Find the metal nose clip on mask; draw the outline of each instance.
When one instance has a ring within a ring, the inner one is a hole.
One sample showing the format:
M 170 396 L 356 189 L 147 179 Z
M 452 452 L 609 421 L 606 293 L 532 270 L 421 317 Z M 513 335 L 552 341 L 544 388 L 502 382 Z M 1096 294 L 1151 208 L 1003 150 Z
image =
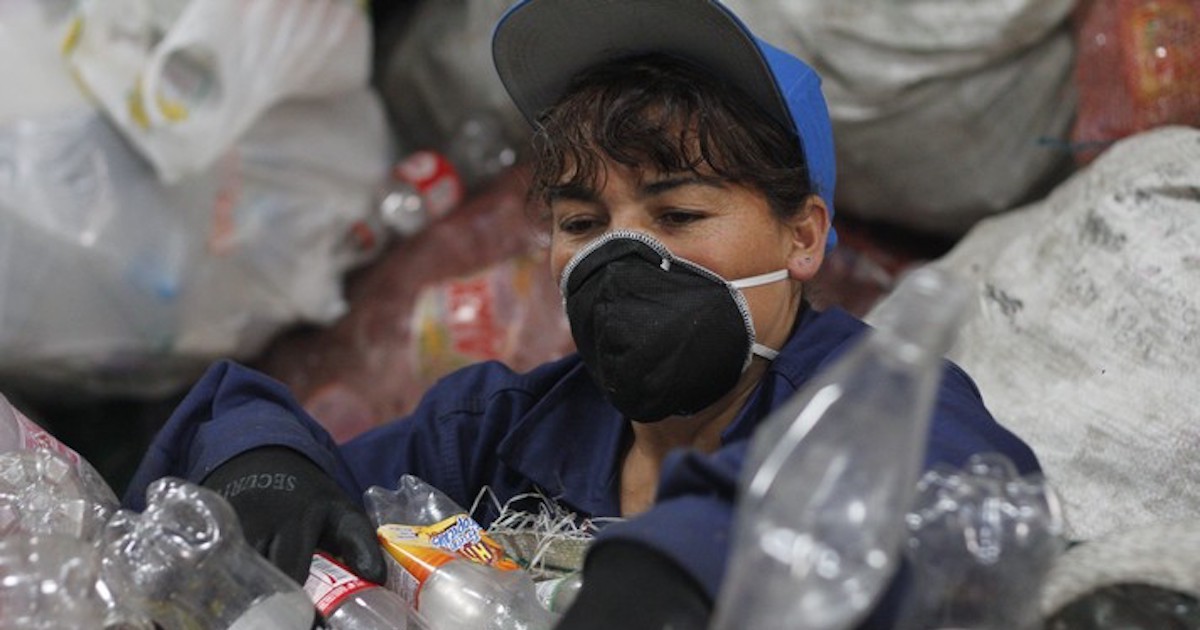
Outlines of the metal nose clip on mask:
M 673 415 L 691 415 L 714 403 L 733 388 L 755 354 L 772 361 L 779 352 L 757 343 L 749 308 L 740 289 L 786 280 L 789 273 L 784 269 L 731 282 L 704 267 L 672 254 L 664 244 L 643 232 L 614 231 L 592 242 L 572 258 L 563 273 L 560 287 L 575 344 L 590 374 L 615 407 L 632 420 L 651 423 Z

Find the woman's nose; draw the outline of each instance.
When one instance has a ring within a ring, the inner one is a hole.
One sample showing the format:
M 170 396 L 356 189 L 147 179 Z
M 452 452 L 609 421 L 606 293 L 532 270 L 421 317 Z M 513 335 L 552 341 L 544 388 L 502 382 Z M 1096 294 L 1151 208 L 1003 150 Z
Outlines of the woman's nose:
M 653 223 L 644 211 L 640 211 L 636 209 L 616 209 L 612 212 L 606 232 L 622 230 L 651 233 L 653 227 Z

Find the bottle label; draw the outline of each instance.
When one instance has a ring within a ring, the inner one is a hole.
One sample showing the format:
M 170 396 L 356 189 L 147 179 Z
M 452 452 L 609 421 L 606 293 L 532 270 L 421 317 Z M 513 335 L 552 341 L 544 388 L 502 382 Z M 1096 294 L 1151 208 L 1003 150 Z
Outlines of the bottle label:
M 515 570 L 519 566 L 507 556 L 502 546 L 489 536 L 484 531 L 474 520 L 465 514 L 459 514 L 422 529 L 421 535 L 427 536 L 434 546 L 455 552 L 473 561 L 503 570 Z
M 417 151 L 395 165 L 392 176 L 398 180 L 406 182 L 415 188 L 425 203 L 428 213 L 428 221 L 432 222 L 446 215 L 464 199 L 465 191 L 461 178 L 449 160 L 440 154 L 432 151 Z
M 367 588 L 378 586 L 357 576 L 344 566 L 325 554 L 319 553 L 313 556 L 308 577 L 303 588 L 320 613 L 327 616 L 337 609 L 348 596 Z
M 40 448 L 53 451 L 63 456 L 73 465 L 78 466 L 80 457 L 75 451 L 63 444 L 41 427 L 18 412 L 15 415 L 19 436 L 18 441 L 24 449 L 31 450 Z
M 377 529 L 377 536 L 383 548 L 394 562 L 390 567 L 396 571 L 389 571 L 388 588 L 398 593 L 408 602 L 419 609 L 419 592 L 421 587 L 438 568 L 460 557 L 453 552 L 435 546 L 419 534 L 416 527 L 397 524 L 384 524 Z
M 384 524 L 377 529 L 377 535 L 384 549 L 395 562 L 394 568 L 400 569 L 400 574 L 389 583 L 390 587 L 419 609 L 419 590 L 435 570 L 451 561 L 465 559 L 506 571 L 519 569 L 518 564 L 505 554 L 502 546 L 484 532 L 476 522 L 465 514 L 459 514 L 427 526 L 416 526 L 400 524 Z

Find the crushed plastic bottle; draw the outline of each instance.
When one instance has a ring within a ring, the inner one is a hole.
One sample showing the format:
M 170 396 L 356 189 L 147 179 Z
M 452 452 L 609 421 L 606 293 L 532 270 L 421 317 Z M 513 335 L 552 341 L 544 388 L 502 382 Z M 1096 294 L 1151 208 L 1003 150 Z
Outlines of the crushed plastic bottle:
M 105 618 L 104 604 L 95 590 L 99 569 L 99 556 L 95 547 L 76 537 L 64 535 L 30 536 L 0 536 L 0 597 L 0 629 L 48 630 L 52 629 L 96 627 L 96 620 Z
M 484 532 L 483 528 L 470 517 L 463 508 L 442 492 L 414 475 L 402 475 L 398 481 L 396 490 L 390 491 L 378 486 L 371 486 L 364 494 L 364 500 L 373 523 L 378 527 L 394 524 L 422 528 L 421 534 L 427 536 L 430 543 L 439 548 L 460 554 L 466 558 L 505 571 L 517 570 L 518 566 L 507 554 L 501 545 Z
M 461 203 L 468 194 L 516 162 L 516 152 L 506 141 L 494 117 L 480 115 L 465 119 L 443 152 L 423 150 L 412 153 L 396 164 L 380 203 L 380 213 L 383 223 L 399 236 L 408 237 L 422 230 L 429 224 L 446 215 Z
M 79 627 L 95 627 L 97 619 L 103 619 L 103 628 L 133 630 L 152 630 L 152 623 L 112 597 L 107 587 L 96 579 L 104 526 L 119 507 L 114 493 L 87 461 L 20 413 L 0 395 L 0 575 L 5 578 L 0 587 L 0 629 L 17 628 L 31 629 Z
M 997 453 L 973 456 L 961 470 L 942 468 L 927 471 L 918 484 L 918 494 L 906 519 L 910 533 L 907 554 L 914 572 L 913 587 L 898 626 L 905 629 L 950 628 L 985 630 L 1011 630 L 1035 627 L 1039 620 L 1038 601 L 1046 576 L 1065 547 L 1063 517 L 1057 496 L 1038 474 L 1021 477 L 1009 459 Z
M 395 492 L 376 486 L 369 488 L 363 497 L 389 561 L 388 587 L 412 603 L 431 630 L 534 630 L 551 628 L 557 617 L 539 604 L 532 578 L 505 554 L 503 547 L 490 538 L 453 500 L 415 476 L 401 476 Z
M 115 499 L 102 498 L 98 501 L 91 495 L 79 473 L 62 454 L 48 449 L 39 448 L 31 450 L 18 450 L 0 454 L 0 537 L 58 535 L 93 543 L 99 541 L 104 526 L 117 507 Z
M 0 394 L 0 453 L 19 450 L 44 449 L 57 453 L 73 467 L 82 481 L 84 496 L 94 504 L 105 508 L 110 512 L 116 509 L 119 502 L 114 492 L 89 462 L 75 451 L 55 438 L 38 424 L 31 420 L 10 404 L 4 396 Z
M 541 581 L 536 583 L 536 590 L 539 601 L 545 608 L 556 614 L 563 614 L 574 601 L 583 585 L 582 571 L 575 571 L 562 576 Z
M 146 509 L 141 515 L 127 510 L 117 511 L 106 528 L 101 577 L 119 600 L 146 612 L 161 627 L 200 630 L 309 630 L 316 616 L 311 600 L 301 587 L 247 545 L 232 507 L 216 493 L 181 479 L 167 477 L 153 482 L 146 491 Z
M 923 458 L 932 409 L 943 368 L 942 356 L 953 343 L 969 294 L 964 284 L 946 273 L 929 267 L 912 272 L 898 287 L 876 326 L 765 421 L 751 444 L 740 487 L 729 569 L 714 612 L 716 630 L 748 630 L 803 627 L 812 630 L 851 628 L 871 610 L 895 572 L 906 535 L 904 517 L 911 504 Z
M 314 556 L 304 588 L 331 630 L 417 630 L 425 627 L 416 615 L 415 610 L 397 594 L 382 586 L 363 579 L 326 554 L 319 553 Z

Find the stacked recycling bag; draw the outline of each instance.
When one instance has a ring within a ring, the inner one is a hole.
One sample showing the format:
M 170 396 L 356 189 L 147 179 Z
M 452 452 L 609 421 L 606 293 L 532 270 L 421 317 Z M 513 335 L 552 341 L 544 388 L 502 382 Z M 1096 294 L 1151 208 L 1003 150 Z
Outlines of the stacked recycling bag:
M 371 28 L 361 3 L 350 0 L 191 1 L 89 0 L 67 3 L 18 0 L 0 4 L 0 54 L 23 62 L 0 67 L 5 96 L 0 108 L 0 383 L 32 393 L 80 391 L 103 395 L 161 396 L 185 385 L 216 357 L 251 358 L 279 329 L 297 322 L 328 324 L 347 310 L 341 291 L 341 274 L 375 254 L 380 242 L 362 229 L 374 210 L 393 150 L 382 106 L 368 86 Z

